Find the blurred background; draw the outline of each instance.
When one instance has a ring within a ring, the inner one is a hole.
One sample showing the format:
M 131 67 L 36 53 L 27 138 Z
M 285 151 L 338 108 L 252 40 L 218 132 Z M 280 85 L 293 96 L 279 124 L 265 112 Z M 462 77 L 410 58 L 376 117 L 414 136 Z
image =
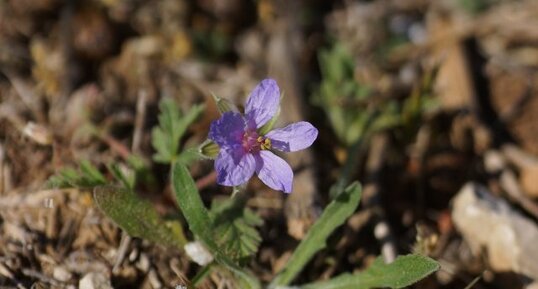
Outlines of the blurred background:
M 294 193 L 287 195 L 267 189 L 259 180 L 252 180 L 247 189 L 252 192 L 247 205 L 265 221 L 259 229 L 263 241 L 248 266 L 263 281 L 268 283 L 281 268 L 330 199 L 330 187 L 345 173 L 349 180 L 359 179 L 365 188 L 360 208 L 334 235 L 296 281 L 302 283 L 325 279 L 343 272 L 361 271 L 380 254 L 390 259 L 392 255 L 419 252 L 439 260 L 442 270 L 419 283 L 414 288 L 464 288 L 481 275 L 474 288 L 538 288 L 538 187 L 538 0 L 382 0 L 356 1 L 212 0 L 0 0 L 0 288 L 76 288 L 89 271 L 118 288 L 170 288 L 194 276 L 199 268 L 181 253 L 140 239 L 125 240 L 120 229 L 93 206 L 91 191 L 79 189 L 49 190 L 44 183 L 59 170 L 87 161 L 106 174 L 106 165 L 112 162 L 127 170 L 134 167 L 142 176 L 135 189 L 164 215 L 177 210 L 169 184 L 168 167 L 152 160 L 151 130 L 158 124 L 159 100 L 171 97 L 185 113 L 198 103 L 206 108 L 182 141 L 187 148 L 205 141 L 210 122 L 219 117 L 212 93 L 240 104 L 259 81 L 268 77 L 276 79 L 284 95 L 278 127 L 303 119 L 313 123 L 321 131 L 312 149 L 286 157 L 295 171 Z M 205 202 L 229 196 L 231 191 L 216 185 L 212 161 L 193 164 L 192 171 Z M 201 288 L 232 288 L 218 271 L 205 280 Z

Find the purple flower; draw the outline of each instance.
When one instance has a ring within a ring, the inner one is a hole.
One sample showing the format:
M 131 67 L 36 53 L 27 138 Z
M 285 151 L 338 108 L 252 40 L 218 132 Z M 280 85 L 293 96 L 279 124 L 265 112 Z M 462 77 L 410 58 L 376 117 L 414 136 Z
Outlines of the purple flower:
M 273 130 L 264 135 L 260 134 L 259 129 L 274 117 L 279 108 L 280 92 L 275 80 L 265 79 L 252 91 L 247 100 L 244 115 L 237 112 L 226 112 L 217 120 L 211 123 L 209 138 L 220 146 L 220 151 L 215 162 L 215 168 L 217 172 L 217 182 L 222 185 L 229 186 L 236 186 L 247 182 L 255 172 L 262 181 L 270 188 L 288 193 L 292 191 L 293 172 L 290 166 L 281 158 L 274 154 L 271 150 L 277 150 L 285 152 L 291 152 L 301 150 L 310 146 L 317 137 L 319 131 L 308 122 L 293 123 L 284 128 Z

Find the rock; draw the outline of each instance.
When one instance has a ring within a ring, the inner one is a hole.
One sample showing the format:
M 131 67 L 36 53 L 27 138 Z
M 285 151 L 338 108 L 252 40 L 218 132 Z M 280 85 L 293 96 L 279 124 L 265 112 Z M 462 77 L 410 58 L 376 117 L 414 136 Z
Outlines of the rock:
M 535 242 L 538 238 L 538 228 L 534 222 L 513 209 L 505 200 L 493 196 L 485 187 L 472 183 L 468 183 L 462 188 L 453 201 L 452 217 L 456 227 L 470 246 L 473 253 L 477 255 L 486 251 L 491 268 L 495 271 L 511 271 L 525 275 L 533 279 L 538 279 L 538 247 Z
M 53 273 L 53 277 L 57 280 L 65 283 L 65 282 L 69 281 L 72 277 L 72 274 L 66 268 L 61 266 L 58 266 L 54 268 Z
M 538 289 L 538 282 L 532 282 L 532 283 L 525 286 L 524 289 Z
M 536 198 L 538 197 L 538 184 L 536 181 L 538 178 L 538 165 L 530 165 L 532 166 L 527 166 L 522 168 L 520 174 L 520 181 L 524 191 L 529 197 Z
M 113 289 L 113 287 L 112 287 L 109 279 L 106 275 L 102 273 L 91 272 L 87 274 L 79 281 L 79 289 Z
M 148 272 L 150 268 L 151 264 L 150 259 L 145 253 L 141 253 L 139 259 L 136 264 L 136 267 L 143 272 Z
M 196 241 L 195 242 L 191 242 L 185 245 L 184 248 L 187 255 L 196 263 L 201 266 L 204 266 L 212 262 L 214 258 L 213 257 L 209 251 L 200 243 L 200 242 Z

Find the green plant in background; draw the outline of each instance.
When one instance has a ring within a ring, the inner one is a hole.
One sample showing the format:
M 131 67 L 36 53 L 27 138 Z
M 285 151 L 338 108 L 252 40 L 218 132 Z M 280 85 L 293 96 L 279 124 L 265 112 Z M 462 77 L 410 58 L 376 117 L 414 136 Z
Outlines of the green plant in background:
M 156 162 L 168 164 L 172 163 L 177 157 L 182 161 L 188 162 L 196 158 L 195 151 L 187 150 L 178 155 L 180 146 L 180 140 L 184 135 L 188 128 L 199 116 L 203 111 L 204 107 L 201 105 L 195 105 L 187 112 L 183 116 L 177 105 L 172 99 L 168 99 L 164 98 L 159 104 L 160 112 L 159 117 L 159 126 L 154 128 L 152 131 L 152 144 L 156 151 L 156 152 L 153 158 Z
M 87 160 L 83 160 L 80 164 L 78 171 L 72 168 L 65 168 L 59 171 L 57 175 L 50 177 L 46 185 L 47 188 L 59 188 L 78 187 L 85 188 L 90 187 L 95 187 L 101 185 L 105 185 L 107 182 L 106 177 L 102 175 L 100 171 Z
M 368 119 L 368 115 L 364 113 L 356 113 L 363 110 L 360 105 L 369 97 L 371 90 L 367 85 L 363 85 L 357 82 L 354 77 L 355 64 L 353 59 L 342 45 L 337 43 L 330 50 L 322 50 L 319 55 L 319 59 L 322 78 L 318 93 L 314 96 L 314 103 L 323 109 L 328 117 L 332 127 L 335 133 L 342 143 L 349 145 L 358 140 L 361 134 L 361 128 Z
M 466 11 L 472 14 L 477 14 L 500 2 L 500 0 L 458 0 L 458 5 Z
M 320 51 L 319 60 L 322 78 L 320 86 L 313 98 L 313 103 L 324 110 L 337 137 L 344 146 L 350 147 L 366 135 L 377 131 L 400 127 L 405 129 L 416 128 L 425 111 L 430 110 L 436 106 L 431 94 L 431 89 L 436 71 L 426 74 L 420 86 L 413 92 L 411 96 L 402 101 L 391 99 L 379 99 L 369 85 L 358 81 L 355 77 L 355 62 L 353 58 L 342 44 L 336 42 L 331 48 Z
M 287 288 L 319 251 L 326 247 L 326 239 L 353 214 L 358 206 L 361 194 L 361 186 L 356 182 L 349 184 L 350 172 L 345 168 L 340 179 L 333 187 L 333 199 L 299 245 L 282 271 L 278 273 L 270 284 L 263 284 L 246 266 L 249 259 L 255 256 L 262 240 L 256 228 L 263 225 L 263 221 L 252 211 L 245 207 L 249 196 L 244 192 L 237 192 L 228 199 L 221 201 L 214 201 L 210 209 L 206 208 L 194 181 L 187 167 L 190 162 L 204 158 L 199 152 L 206 148 L 213 152 L 219 148 L 206 141 L 199 148 L 181 150 L 180 141 L 188 127 L 204 109 L 197 106 L 182 116 L 174 102 L 165 99 L 160 105 L 159 126 L 153 130 L 152 142 L 156 150 L 154 161 L 170 164 L 171 174 L 171 183 L 177 204 L 194 238 L 190 240 L 184 236 L 182 223 L 176 219 L 168 220 L 159 215 L 148 201 L 142 199 L 135 193 L 138 177 L 147 167 L 139 160 L 133 160 L 127 170 L 119 164 L 111 164 L 108 168 L 115 181 L 108 180 L 98 169 L 86 161 L 81 162 L 80 170 L 66 169 L 50 179 L 49 185 L 53 187 L 76 187 L 93 188 L 95 202 L 102 212 L 130 235 L 181 249 L 190 242 L 197 241 L 212 255 L 213 261 L 203 266 L 193 280 L 193 284 L 187 284 L 190 288 L 200 282 L 212 270 L 224 270 L 231 273 L 238 288 L 256 289 L 261 288 Z M 355 288 L 375 288 L 380 287 L 401 288 L 414 283 L 435 271 L 439 268 L 438 264 L 430 258 L 418 255 L 406 255 L 398 258 L 394 263 L 384 264 L 379 258 L 369 269 L 357 274 L 344 274 L 328 280 L 294 287 L 307 289 L 328 288 L 338 289 Z M 349 141 L 360 138 L 360 134 L 347 136 Z M 346 167 L 355 165 L 350 160 Z

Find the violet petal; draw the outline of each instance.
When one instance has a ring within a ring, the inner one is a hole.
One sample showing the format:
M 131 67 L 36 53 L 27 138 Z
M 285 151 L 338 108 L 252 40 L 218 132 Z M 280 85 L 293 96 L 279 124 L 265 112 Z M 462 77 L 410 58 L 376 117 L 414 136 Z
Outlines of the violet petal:
M 232 146 L 241 143 L 242 139 L 245 129 L 245 121 L 243 117 L 240 113 L 234 112 L 226 112 L 217 120 L 212 122 L 210 128 L 208 138 L 212 140 L 222 147 L 228 146 Z
M 282 191 L 286 193 L 291 193 L 292 189 L 293 176 L 293 172 L 290 166 L 281 158 L 269 151 L 259 151 L 259 154 L 255 155 L 256 159 L 256 172 L 258 176 L 266 185 L 275 190 Z
M 271 140 L 271 144 L 272 148 L 282 151 L 287 152 L 292 152 L 304 149 L 312 145 L 318 135 L 318 130 L 311 124 L 307 122 L 298 122 L 289 125 L 283 128 L 272 130 L 264 136 Z
M 215 169 L 217 172 L 217 183 L 221 185 L 230 186 L 238 186 L 248 181 L 254 173 L 256 166 L 256 162 L 252 154 L 244 153 L 243 148 L 238 145 L 235 149 L 231 148 L 227 149 L 221 149 L 215 163 Z
M 280 90 L 275 80 L 271 79 L 264 79 L 254 89 L 249 96 L 246 103 L 245 114 L 251 128 L 255 129 L 259 128 L 269 121 L 276 113 L 278 109 L 280 100 Z

